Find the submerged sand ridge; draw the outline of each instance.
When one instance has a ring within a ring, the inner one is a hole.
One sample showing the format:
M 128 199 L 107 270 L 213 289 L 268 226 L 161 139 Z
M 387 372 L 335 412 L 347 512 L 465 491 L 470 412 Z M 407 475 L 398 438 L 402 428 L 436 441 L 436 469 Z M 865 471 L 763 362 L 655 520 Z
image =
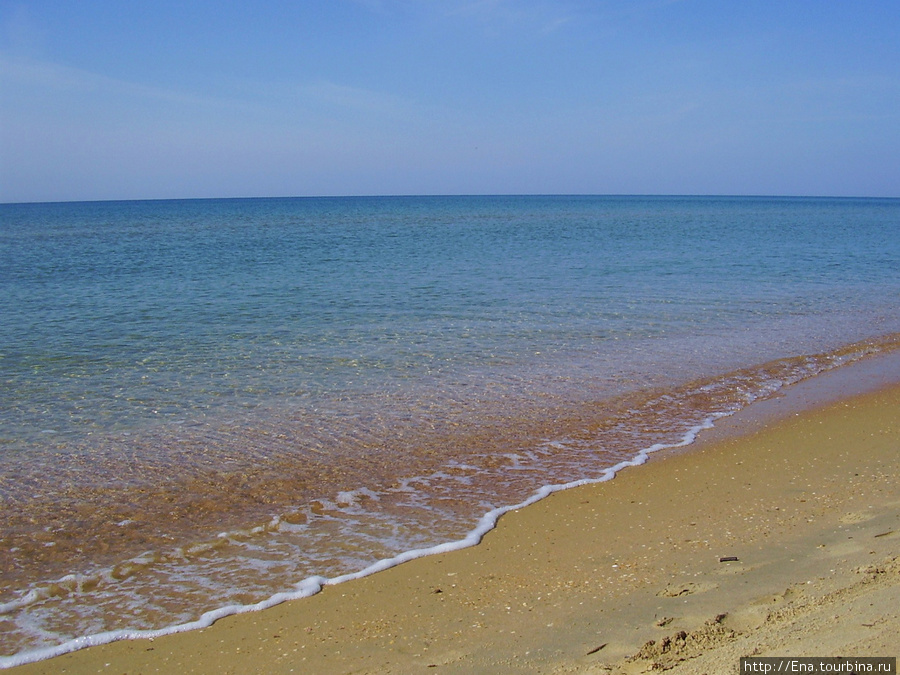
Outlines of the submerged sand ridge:
M 257 613 L 223 619 L 208 629 L 149 641 L 119 642 L 24 666 L 10 672 L 245 672 L 278 673 L 557 672 L 630 673 L 661 669 L 695 673 L 733 672 L 741 655 L 894 656 L 900 627 L 900 496 L 896 478 L 900 464 L 900 386 L 840 401 L 778 421 L 764 420 L 750 434 L 703 444 L 695 451 L 658 456 L 645 467 L 625 471 L 611 482 L 568 490 L 504 517 L 477 547 L 416 560 L 357 581 L 327 587 L 316 596 Z

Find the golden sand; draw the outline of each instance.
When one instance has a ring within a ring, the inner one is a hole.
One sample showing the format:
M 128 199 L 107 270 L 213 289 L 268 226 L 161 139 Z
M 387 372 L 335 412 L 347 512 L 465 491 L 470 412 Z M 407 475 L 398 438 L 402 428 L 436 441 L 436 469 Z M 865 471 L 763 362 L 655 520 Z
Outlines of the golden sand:
M 329 587 L 314 597 L 219 621 L 209 629 L 156 639 L 113 643 L 9 670 L 17 675 L 28 673 L 635 673 L 664 668 L 674 673 L 736 673 L 740 656 L 898 656 L 900 631 L 900 387 L 894 386 L 772 421 L 738 437 L 706 442 L 691 451 L 658 456 L 645 466 L 624 471 L 611 482 L 566 491 L 504 517 L 477 547 L 416 560 L 367 578 Z

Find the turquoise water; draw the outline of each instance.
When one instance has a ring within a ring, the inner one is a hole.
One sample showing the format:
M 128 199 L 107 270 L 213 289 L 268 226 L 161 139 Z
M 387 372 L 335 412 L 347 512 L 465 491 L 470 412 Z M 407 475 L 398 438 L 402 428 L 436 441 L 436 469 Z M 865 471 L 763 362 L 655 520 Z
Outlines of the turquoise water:
M 900 322 L 900 200 L 852 199 L 573 197 L 388 197 L 227 200 L 0 205 L 0 492 L 5 504 L 0 595 L 0 653 L 11 654 L 109 630 L 159 628 L 193 620 L 210 608 L 261 601 L 312 576 L 339 577 L 401 552 L 462 538 L 490 510 L 519 502 L 543 486 L 593 477 L 655 443 L 678 442 L 689 429 L 795 381 L 879 350 L 894 349 Z

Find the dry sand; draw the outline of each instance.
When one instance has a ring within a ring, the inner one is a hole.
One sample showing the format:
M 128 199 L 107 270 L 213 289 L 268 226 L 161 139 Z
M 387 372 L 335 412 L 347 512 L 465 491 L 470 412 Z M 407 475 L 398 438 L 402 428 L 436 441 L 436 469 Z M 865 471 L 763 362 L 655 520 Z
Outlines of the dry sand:
M 477 547 L 416 560 L 364 579 L 329 587 L 316 596 L 256 613 L 223 619 L 209 629 L 147 641 L 118 642 L 10 670 L 17 675 L 28 673 L 636 673 L 658 668 L 677 673 L 736 673 L 740 656 L 898 656 L 900 642 L 900 387 L 895 386 L 780 418 L 748 418 L 741 436 L 708 440 L 689 452 L 661 456 L 606 483 L 569 490 L 504 517 Z

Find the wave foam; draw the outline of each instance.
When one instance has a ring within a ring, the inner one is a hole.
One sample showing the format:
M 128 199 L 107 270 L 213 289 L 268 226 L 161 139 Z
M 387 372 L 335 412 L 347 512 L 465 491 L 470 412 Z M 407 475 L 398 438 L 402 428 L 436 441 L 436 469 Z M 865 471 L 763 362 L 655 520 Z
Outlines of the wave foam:
M 688 446 L 695 441 L 700 431 L 711 428 L 716 420 L 734 413 L 726 412 L 712 414 L 700 424 L 689 429 L 678 443 L 657 443 L 639 452 L 632 458 L 605 469 L 599 477 L 577 480 L 562 484 L 544 486 L 527 499 L 517 504 L 495 508 L 484 515 L 475 527 L 462 539 L 425 548 L 409 550 L 390 558 L 381 560 L 359 571 L 330 578 L 311 576 L 296 584 L 295 591 L 278 593 L 261 602 L 248 605 L 230 605 L 206 612 L 197 620 L 155 630 L 117 630 L 79 637 L 55 646 L 22 652 L 12 656 L 0 656 L 0 670 L 55 657 L 89 647 L 112 643 L 119 640 L 152 639 L 168 635 L 206 628 L 224 617 L 263 610 L 287 601 L 301 599 L 318 593 L 325 585 L 334 585 L 362 578 L 418 558 L 459 550 L 477 545 L 489 531 L 495 528 L 502 515 L 534 504 L 556 492 L 581 486 L 609 481 L 623 469 L 644 464 L 653 452 Z M 39 591 L 33 591 L 21 599 L 0 606 L 0 613 L 11 611 L 16 606 L 33 603 L 41 599 Z M 58 584 L 62 593 L 77 588 L 84 581 L 70 574 Z M 54 584 L 47 587 L 48 598 Z

